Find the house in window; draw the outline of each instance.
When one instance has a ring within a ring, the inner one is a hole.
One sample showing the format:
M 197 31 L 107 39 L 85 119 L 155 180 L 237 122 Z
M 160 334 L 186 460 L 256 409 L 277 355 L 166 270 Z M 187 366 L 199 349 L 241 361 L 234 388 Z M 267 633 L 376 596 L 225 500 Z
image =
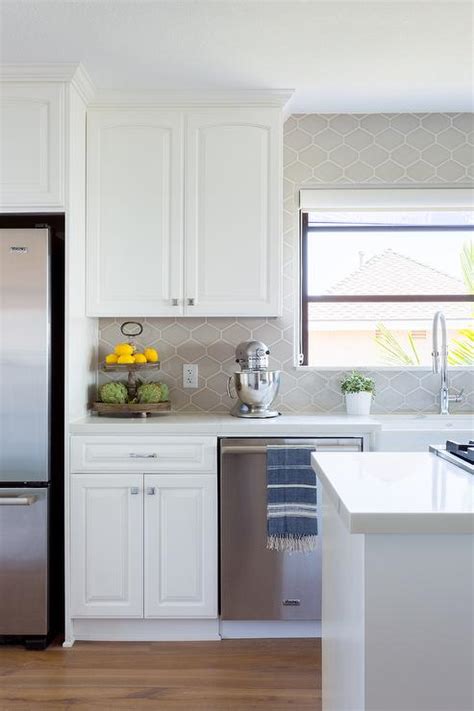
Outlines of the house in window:
M 441 294 L 466 295 L 466 287 L 462 280 L 391 249 L 385 249 L 366 260 L 360 253 L 360 267 L 325 291 L 326 295 L 344 294 L 348 297 L 362 294 L 380 296 L 378 301 L 313 302 L 308 304 L 308 361 L 310 365 L 356 366 L 405 365 L 428 365 L 431 361 L 431 324 L 434 313 L 439 309 L 445 313 L 449 326 L 448 336 L 450 341 L 458 336 L 460 329 L 469 328 L 472 323 L 472 303 L 467 301 L 447 302 L 402 300 L 394 302 L 383 301 L 383 294 L 388 294 L 437 296 Z

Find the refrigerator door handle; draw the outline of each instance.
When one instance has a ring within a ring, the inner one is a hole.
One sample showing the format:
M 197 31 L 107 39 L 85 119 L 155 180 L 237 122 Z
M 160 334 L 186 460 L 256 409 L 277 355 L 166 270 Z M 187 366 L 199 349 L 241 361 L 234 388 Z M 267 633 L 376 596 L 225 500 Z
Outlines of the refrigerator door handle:
M 38 497 L 36 496 L 0 496 L 0 506 L 29 506 L 36 502 Z

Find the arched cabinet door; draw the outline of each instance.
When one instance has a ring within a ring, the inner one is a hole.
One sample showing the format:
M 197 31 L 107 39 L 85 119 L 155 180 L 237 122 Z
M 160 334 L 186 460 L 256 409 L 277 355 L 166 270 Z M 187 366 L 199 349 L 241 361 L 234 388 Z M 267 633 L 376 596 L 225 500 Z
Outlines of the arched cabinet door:
M 184 301 L 185 313 L 190 316 L 276 316 L 280 313 L 281 246 L 281 112 L 278 108 L 236 108 L 208 109 L 190 112 L 187 118 L 185 176 L 185 276 Z
M 13 82 L 1 82 L 0 119 L 0 210 L 6 212 L 55 211 L 64 210 L 64 115 L 65 91 L 63 83 Z
M 95 109 L 88 112 L 87 133 L 87 233 L 88 315 L 93 316 L 176 316 L 182 314 L 183 208 L 183 112 L 148 108 L 143 110 Z

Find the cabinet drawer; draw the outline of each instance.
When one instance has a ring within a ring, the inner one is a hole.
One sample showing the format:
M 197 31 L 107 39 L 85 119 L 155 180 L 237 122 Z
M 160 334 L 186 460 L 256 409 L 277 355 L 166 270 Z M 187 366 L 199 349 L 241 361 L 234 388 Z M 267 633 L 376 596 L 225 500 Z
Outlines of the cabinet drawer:
M 72 436 L 71 441 L 71 472 L 121 472 L 200 472 L 215 473 L 217 469 L 217 439 L 212 437 L 153 437 L 143 436 L 129 437 L 107 436 L 94 437 Z

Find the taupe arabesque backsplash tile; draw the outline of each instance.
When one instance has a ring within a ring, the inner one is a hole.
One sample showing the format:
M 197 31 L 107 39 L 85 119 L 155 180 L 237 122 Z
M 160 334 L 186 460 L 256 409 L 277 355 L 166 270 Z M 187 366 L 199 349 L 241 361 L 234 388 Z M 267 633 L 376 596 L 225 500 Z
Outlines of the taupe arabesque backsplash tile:
M 252 338 L 262 340 L 271 347 L 271 366 L 283 370 L 278 408 L 288 412 L 337 412 L 345 410 L 339 387 L 342 371 L 296 370 L 293 364 L 294 313 L 297 303 L 298 192 L 301 187 L 322 184 L 468 184 L 474 179 L 474 114 L 410 114 L 328 115 L 310 114 L 289 116 L 284 128 L 284 218 L 283 313 L 280 319 L 234 318 L 136 318 L 144 323 L 144 332 L 138 344 L 157 346 L 163 366 L 159 377 L 169 383 L 174 410 L 227 412 L 232 404 L 226 393 L 227 376 L 235 370 L 234 349 L 238 342 Z M 377 390 L 374 413 L 404 412 L 433 412 L 437 410 L 436 396 L 440 379 L 430 373 L 405 369 L 401 371 L 372 371 Z M 470 370 L 455 369 L 451 382 L 453 388 L 464 388 L 466 396 L 462 404 L 453 407 L 453 411 L 472 411 L 474 407 L 474 376 Z M 99 319 L 100 358 L 121 338 L 119 325 L 123 319 Z M 199 390 L 182 389 L 182 364 L 195 361 L 199 366 Z

